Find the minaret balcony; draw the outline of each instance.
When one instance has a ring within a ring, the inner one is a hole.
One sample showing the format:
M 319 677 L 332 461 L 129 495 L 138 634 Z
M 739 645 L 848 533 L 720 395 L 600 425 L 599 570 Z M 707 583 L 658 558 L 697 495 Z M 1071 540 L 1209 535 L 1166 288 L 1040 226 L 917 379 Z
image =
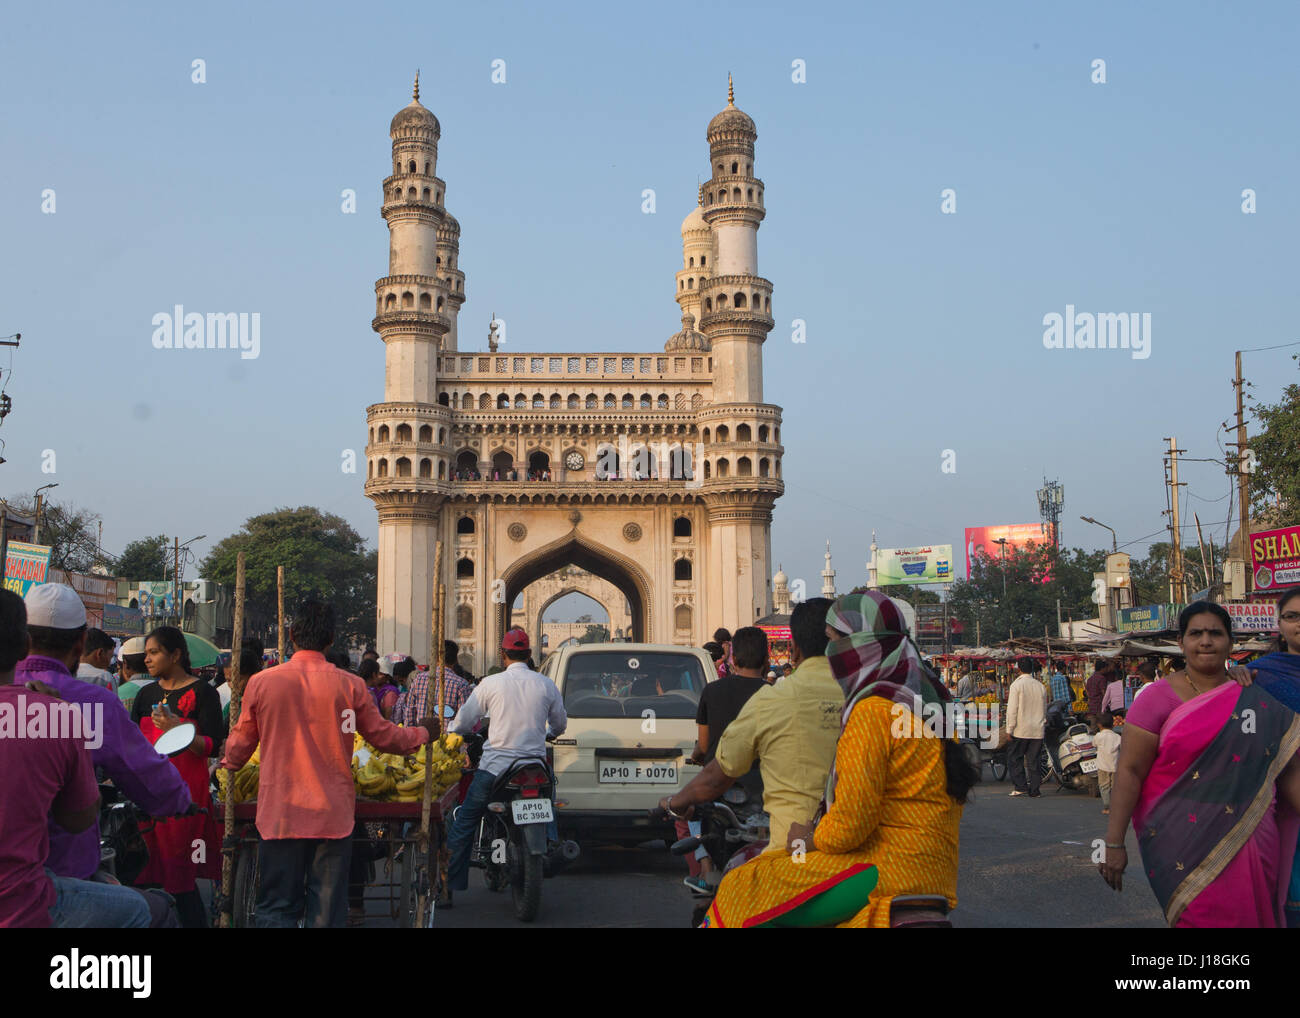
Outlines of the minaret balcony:
M 376 315 L 371 324 L 373 330 L 379 332 L 404 326 L 415 331 L 426 331 L 436 335 L 444 334 L 450 330 L 451 324 L 448 316 L 434 311 L 409 308 L 385 310 Z

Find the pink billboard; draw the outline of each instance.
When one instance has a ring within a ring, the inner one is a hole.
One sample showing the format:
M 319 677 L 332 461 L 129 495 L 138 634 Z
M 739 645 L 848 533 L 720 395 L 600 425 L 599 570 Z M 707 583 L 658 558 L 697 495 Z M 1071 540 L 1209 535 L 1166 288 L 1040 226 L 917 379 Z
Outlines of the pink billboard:
M 1044 545 L 1053 542 L 1049 524 L 1033 523 L 965 528 L 966 554 L 966 577 L 970 577 L 973 560 L 982 552 L 994 560 L 999 560 L 1003 553 L 1003 546 L 998 543 L 999 539 L 1005 539 L 1007 552 L 1017 548 L 1026 548 L 1031 544 Z

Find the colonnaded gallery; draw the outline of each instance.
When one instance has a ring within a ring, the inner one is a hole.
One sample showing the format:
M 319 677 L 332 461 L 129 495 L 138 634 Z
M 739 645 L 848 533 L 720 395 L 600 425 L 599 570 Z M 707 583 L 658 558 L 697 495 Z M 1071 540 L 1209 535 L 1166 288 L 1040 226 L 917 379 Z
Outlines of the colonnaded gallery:
M 706 127 L 711 176 L 700 188 L 699 203 L 682 222 L 683 261 L 673 284 L 682 322 L 659 352 L 518 352 L 530 339 L 513 332 L 510 353 L 499 353 L 494 321 L 484 350 L 461 349 L 456 320 L 467 295 L 458 257 L 460 225 L 444 206 L 446 185 L 436 174 L 440 123 L 420 102 L 418 76 L 413 100 L 391 120 L 392 175 L 385 179 L 382 212 L 390 232 L 389 273 L 377 281 L 374 327 L 386 347 L 384 402 L 369 406 L 366 494 L 378 507 L 378 648 L 428 658 L 436 541 L 444 541 L 443 576 L 447 597 L 446 630 L 480 672 L 493 662 L 512 607 L 528 585 L 567 568 L 568 582 L 549 581 L 555 597 L 577 590 L 604 604 L 613 620 L 629 608 L 628 633 L 634 640 L 699 646 L 720 626 L 735 629 L 771 612 L 770 527 L 774 502 L 781 494 L 781 408 L 763 401 L 762 343 L 773 326 L 770 282 L 758 273 L 757 232 L 765 215 L 763 182 L 755 176 L 755 123 L 734 104 L 734 94 Z

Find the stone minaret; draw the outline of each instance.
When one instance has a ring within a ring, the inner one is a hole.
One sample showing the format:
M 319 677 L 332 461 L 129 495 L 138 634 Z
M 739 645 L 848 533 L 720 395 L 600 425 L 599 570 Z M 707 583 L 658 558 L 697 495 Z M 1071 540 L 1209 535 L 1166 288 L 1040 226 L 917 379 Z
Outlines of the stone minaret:
M 775 613 L 789 615 L 792 608 L 788 586 L 788 577 L 779 565 L 778 571 L 773 578 L 773 604 Z
M 772 283 L 758 275 L 757 232 L 765 215 L 762 181 L 754 176 L 756 129 L 753 119 L 736 107 L 729 78 L 728 104 L 707 126 L 711 176 L 705 183 L 698 217 L 711 232 L 711 251 L 703 251 L 703 229 L 693 212 L 682 225 L 688 294 L 692 256 L 697 258 L 696 287 L 702 292 L 693 302 L 678 288 L 683 309 L 699 309 L 698 327 L 708 343 L 712 375 L 712 402 L 696 416 L 706 468 L 702 495 L 709 514 L 709 580 L 706 600 L 711 616 L 730 628 L 747 625 L 772 610 L 770 527 L 774 501 L 785 490 L 776 468 L 780 455 L 780 408 L 763 403 L 762 346 L 774 323 L 771 314 Z
M 438 351 L 449 336 L 454 350 L 454 311 L 463 299 L 463 276 L 454 264 L 459 228 L 441 206 L 446 185 L 435 175 L 440 123 L 420 102 L 417 73 L 412 101 L 391 119 L 392 175 L 385 180 L 382 212 L 390 232 L 389 272 L 376 283 L 376 316 L 371 325 L 385 344 L 384 402 L 369 407 L 366 494 L 376 505 L 379 517 L 377 647 L 381 653 L 405 652 L 424 662 L 429 656 L 434 552 L 439 535 L 439 508 L 446 497 L 436 475 L 446 467 L 450 412 L 437 404 Z
M 835 571 L 832 566 L 831 554 L 828 540 L 826 543 L 825 566 L 822 572 L 823 583 L 821 596 L 826 598 L 833 599 L 837 598 L 835 583 Z

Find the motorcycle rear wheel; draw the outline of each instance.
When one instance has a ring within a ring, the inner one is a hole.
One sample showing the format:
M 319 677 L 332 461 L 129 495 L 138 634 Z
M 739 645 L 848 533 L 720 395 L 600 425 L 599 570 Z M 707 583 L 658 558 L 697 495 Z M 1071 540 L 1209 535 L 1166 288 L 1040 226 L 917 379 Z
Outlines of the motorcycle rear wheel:
M 260 870 L 258 845 L 241 845 L 235 868 L 232 895 L 232 927 L 237 928 L 253 928 L 255 921 L 256 909 L 260 880 Z
M 539 911 L 543 878 L 543 857 L 530 854 L 522 844 L 512 844 L 509 851 L 523 853 L 522 859 L 514 861 L 510 867 L 512 875 L 511 884 L 512 896 L 516 918 L 524 922 L 529 922 L 536 918 Z

